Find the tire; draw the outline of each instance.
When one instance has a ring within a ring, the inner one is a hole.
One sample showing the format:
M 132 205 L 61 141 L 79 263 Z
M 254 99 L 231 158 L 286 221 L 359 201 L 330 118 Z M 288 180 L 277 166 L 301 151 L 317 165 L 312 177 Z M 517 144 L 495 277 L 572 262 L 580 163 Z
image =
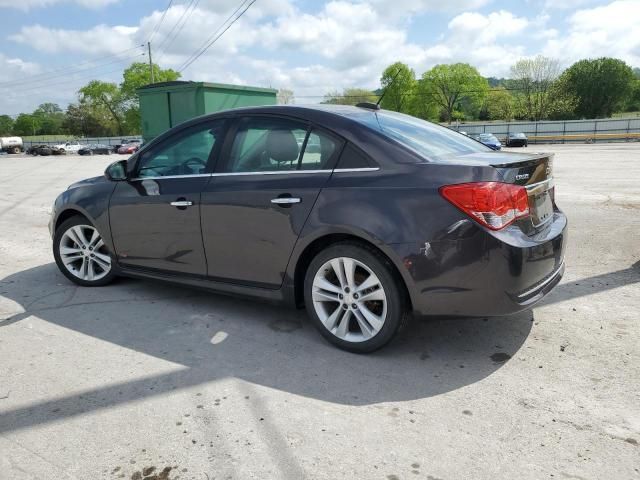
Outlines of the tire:
M 53 252 L 56 264 L 60 270 L 69 280 L 78 285 L 89 287 L 106 285 L 112 282 L 116 276 L 114 257 L 107 249 L 102 240 L 102 236 L 88 219 L 81 216 L 74 216 L 63 222 L 55 232 L 53 242 Z M 92 236 L 94 230 L 98 238 Z M 98 246 L 91 248 L 91 244 Z M 108 264 L 108 268 L 104 267 Z
M 20 152 L 20 148 L 18 147 L 14 147 L 11 152 L 11 153 L 15 154 L 19 154 Z
M 305 275 L 304 286 L 304 298 L 307 311 L 317 329 L 328 341 L 342 349 L 356 353 L 367 353 L 377 350 L 391 341 L 408 317 L 406 295 L 400 279 L 388 260 L 375 250 L 355 242 L 346 242 L 333 245 L 318 253 L 311 262 Z M 334 266 L 340 267 L 344 282 L 339 280 Z M 364 292 L 356 290 L 368 281 L 371 288 L 365 288 Z M 347 280 L 346 270 L 351 270 L 353 281 Z M 365 296 L 374 299 L 370 301 L 363 301 Z

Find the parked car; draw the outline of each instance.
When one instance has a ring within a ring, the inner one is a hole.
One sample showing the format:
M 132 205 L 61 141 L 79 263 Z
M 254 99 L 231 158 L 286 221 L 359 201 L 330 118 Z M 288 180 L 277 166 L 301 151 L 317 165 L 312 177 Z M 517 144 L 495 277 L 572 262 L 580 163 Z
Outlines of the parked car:
M 80 142 L 74 141 L 69 141 L 71 142 L 67 142 L 59 144 L 53 146 L 53 148 L 60 150 L 62 150 L 67 153 L 76 153 L 84 146 L 79 143 Z
M 484 316 L 509 314 L 532 307 L 558 283 L 563 275 L 567 220 L 554 201 L 551 154 L 501 153 L 441 126 L 395 112 L 360 107 L 321 105 L 311 107 L 279 106 L 246 108 L 197 117 L 165 132 L 129 158 L 110 164 L 103 176 L 76 182 L 56 198 L 49 223 L 55 260 L 62 274 L 82 287 L 106 285 L 118 275 L 159 279 L 306 307 L 313 323 L 327 340 L 349 351 L 370 352 L 389 342 L 412 311 L 422 315 Z M 301 130 L 310 144 L 320 143 L 319 152 L 304 151 L 295 138 Z
M 505 146 L 508 147 L 528 147 L 528 138 L 524 133 L 520 132 L 511 132 L 506 135 Z
M 494 150 L 501 150 L 502 146 L 501 142 L 493 134 L 489 133 L 481 133 L 476 135 L 472 135 L 472 138 L 482 143 L 490 148 Z
M 96 154 L 109 155 L 112 153 L 112 149 L 109 145 L 95 144 L 84 146 L 78 150 L 78 154 L 83 155 L 92 155 Z
M 139 149 L 141 144 L 137 142 L 133 143 L 131 143 L 123 145 L 118 148 L 117 153 L 122 154 L 131 154 L 137 152 Z
M 113 151 L 114 153 L 118 153 L 118 151 L 122 146 L 137 143 L 141 145 L 143 143 L 141 139 L 121 139 L 121 143 L 113 146 Z
M 23 151 L 24 146 L 23 145 L 23 141 L 21 137 L 11 136 L 13 137 L 0 137 L 0 152 L 4 152 L 8 153 L 17 154 Z
M 26 153 L 36 156 L 39 155 L 43 156 L 56 155 L 65 155 L 66 151 L 57 147 L 58 146 L 52 146 L 44 144 L 37 145 L 33 145 L 27 149 Z

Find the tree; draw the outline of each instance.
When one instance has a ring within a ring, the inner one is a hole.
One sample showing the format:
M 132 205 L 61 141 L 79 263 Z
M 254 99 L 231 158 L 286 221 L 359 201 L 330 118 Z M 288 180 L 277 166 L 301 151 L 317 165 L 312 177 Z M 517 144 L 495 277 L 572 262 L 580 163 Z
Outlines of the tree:
M 83 136 L 112 136 L 115 132 L 111 125 L 110 118 L 100 118 L 96 116 L 95 110 L 90 107 L 86 102 L 80 102 L 68 106 L 62 128 L 72 135 Z
M 624 61 L 617 59 L 604 57 L 596 59 L 587 59 L 576 62 L 563 73 L 562 80 L 563 90 L 577 99 L 575 111 L 579 118 L 598 118 L 609 117 L 615 112 L 623 109 L 632 92 L 634 77 L 633 70 Z
M 494 120 L 504 120 L 508 122 L 513 120 L 515 111 L 513 96 L 503 87 L 497 87 L 490 90 L 487 97 L 487 110 L 489 119 Z
M 59 105 L 54 103 L 42 103 L 32 114 L 37 118 L 39 127 L 36 134 L 43 135 L 57 134 L 61 133 L 65 115 Z
M 386 109 L 409 114 L 413 106 L 413 101 L 411 97 L 414 95 L 416 85 L 415 72 L 402 62 L 396 62 L 386 68 L 383 72 L 380 80 L 384 96 L 381 102 L 381 106 Z
M 284 88 L 280 88 L 277 93 L 277 103 L 283 105 L 291 104 L 295 103 L 295 99 L 293 90 L 288 89 Z
M 470 112 L 479 109 L 488 91 L 488 81 L 480 75 L 476 69 L 470 65 L 462 63 L 448 65 L 441 64 L 424 73 L 420 81 L 421 89 L 442 111 L 444 119 L 450 123 L 458 115 L 454 115 L 454 111 L 466 110 Z
M 11 134 L 13 130 L 14 120 L 8 115 L 0 115 L 0 136 L 7 136 Z
M 151 69 L 148 63 L 134 62 L 123 72 L 123 81 L 120 85 L 120 90 L 123 104 L 122 109 L 122 133 L 129 134 L 136 134 L 140 132 L 141 128 L 141 119 L 139 109 L 139 99 L 137 94 L 137 90 L 142 87 L 150 84 Z M 158 64 L 153 64 L 154 79 L 154 83 L 174 81 L 178 80 L 181 76 L 180 72 L 170 69 L 161 69 Z
M 369 90 L 361 88 L 345 88 L 342 93 L 335 91 L 326 93 L 322 103 L 326 104 L 345 105 L 354 105 L 367 102 L 372 103 L 376 103 L 378 98 L 375 93 Z
M 38 119 L 34 115 L 28 114 L 19 114 L 15 121 L 13 127 L 13 134 L 20 136 L 29 136 L 36 135 L 39 128 L 39 124 Z
M 539 55 L 530 59 L 521 59 L 511 67 L 511 80 L 508 84 L 517 91 L 515 98 L 518 107 L 522 115 L 530 120 L 536 121 L 549 117 L 550 105 L 554 100 L 549 94 L 550 89 L 560 73 L 560 69 L 558 60 Z
M 119 136 L 124 134 L 124 128 L 125 113 L 127 109 L 127 99 L 118 86 L 114 83 L 110 83 L 97 80 L 93 80 L 79 90 L 80 101 L 86 103 L 94 112 L 99 118 L 104 112 L 108 112 L 110 118 L 115 125 L 116 131 Z
M 123 81 L 120 86 L 123 97 L 127 100 L 133 100 L 137 103 L 137 89 L 150 84 L 151 70 L 148 63 L 138 62 L 134 62 L 123 71 Z M 153 64 L 154 78 L 155 83 L 174 81 L 178 80 L 181 76 L 180 72 L 170 69 L 161 69 L 158 64 Z

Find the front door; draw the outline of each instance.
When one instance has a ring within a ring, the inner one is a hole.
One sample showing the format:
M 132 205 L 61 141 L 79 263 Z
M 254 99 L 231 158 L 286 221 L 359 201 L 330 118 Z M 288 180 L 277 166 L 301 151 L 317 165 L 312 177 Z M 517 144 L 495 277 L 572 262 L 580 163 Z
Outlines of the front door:
M 205 122 L 183 129 L 156 145 L 142 152 L 136 164 L 132 179 L 126 182 L 119 182 L 110 201 L 110 222 L 113 241 L 119 264 L 129 267 L 199 275 L 206 275 L 207 269 L 200 228 L 200 204 L 201 192 L 209 180 L 210 171 L 224 134 L 224 119 Z
M 294 246 L 321 189 L 330 177 L 335 160 L 342 146 L 342 141 L 331 134 L 313 128 L 304 122 L 271 116 L 248 116 L 238 120 L 232 131 L 225 155 L 202 194 L 201 203 L 203 241 L 208 263 L 208 275 L 217 280 L 270 288 L 279 288 L 283 281 L 285 271 Z

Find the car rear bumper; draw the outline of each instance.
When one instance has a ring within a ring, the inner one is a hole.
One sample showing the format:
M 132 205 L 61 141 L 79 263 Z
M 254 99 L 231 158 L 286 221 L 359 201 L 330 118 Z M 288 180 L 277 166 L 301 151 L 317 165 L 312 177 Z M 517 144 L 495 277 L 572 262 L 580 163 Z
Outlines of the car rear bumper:
M 395 245 L 396 253 L 401 255 L 407 285 L 415 313 L 422 315 L 489 316 L 511 314 L 529 308 L 543 298 L 560 282 L 565 270 L 564 255 L 567 239 L 567 220 L 562 212 L 556 211 L 553 219 L 542 231 L 531 237 L 526 236 L 516 227 L 509 227 L 501 232 L 488 232 L 469 220 L 441 240 L 426 243 L 421 246 Z

